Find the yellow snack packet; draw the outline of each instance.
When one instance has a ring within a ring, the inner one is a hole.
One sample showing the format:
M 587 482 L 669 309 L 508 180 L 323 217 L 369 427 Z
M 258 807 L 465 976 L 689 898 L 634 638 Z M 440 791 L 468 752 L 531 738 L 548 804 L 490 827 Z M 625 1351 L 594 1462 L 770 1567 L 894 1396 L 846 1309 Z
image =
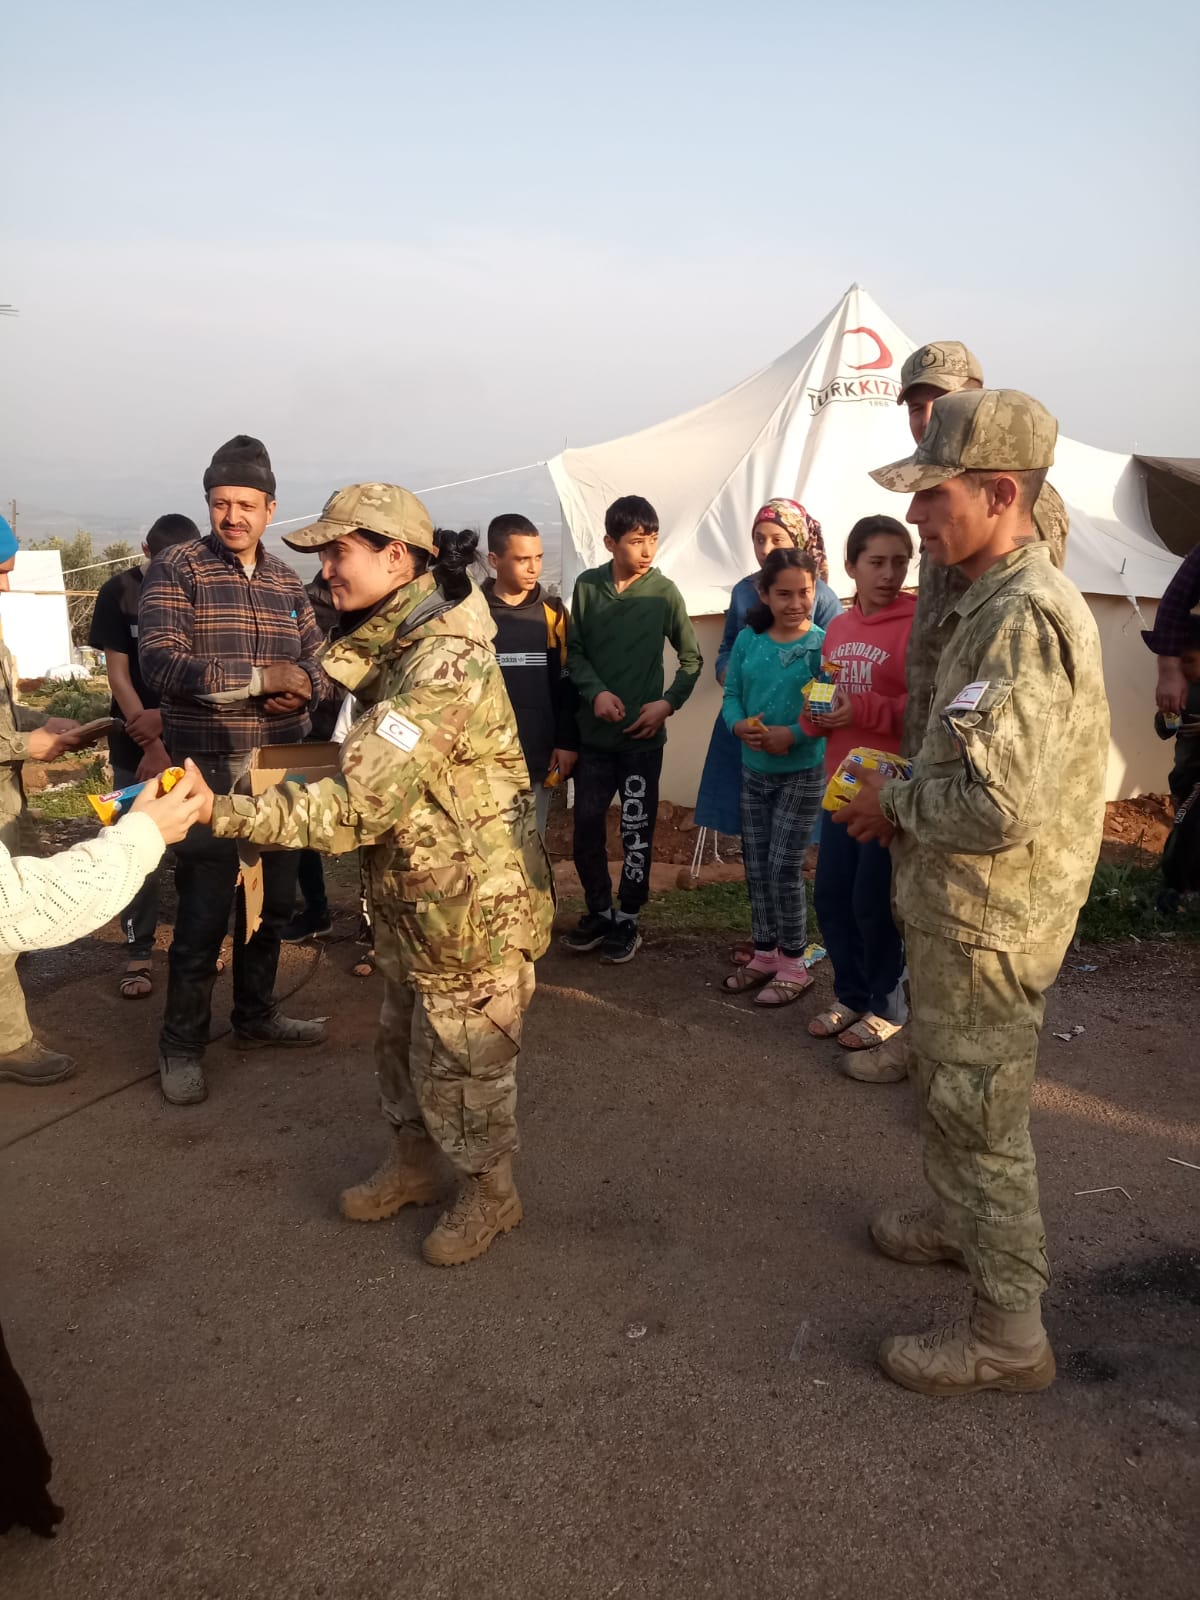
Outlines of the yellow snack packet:
M 103 795 L 88 794 L 87 798 L 104 826 L 110 825 L 126 812 L 139 794 L 151 783 L 156 783 L 158 794 L 166 794 L 186 775 L 182 767 L 169 767 L 156 779 L 147 780 Z
M 848 804 L 860 788 L 864 771 L 875 771 L 886 779 L 909 780 L 912 774 L 912 763 L 897 754 L 867 747 L 856 747 L 847 754 L 829 779 L 822 802 L 823 810 L 834 812 Z

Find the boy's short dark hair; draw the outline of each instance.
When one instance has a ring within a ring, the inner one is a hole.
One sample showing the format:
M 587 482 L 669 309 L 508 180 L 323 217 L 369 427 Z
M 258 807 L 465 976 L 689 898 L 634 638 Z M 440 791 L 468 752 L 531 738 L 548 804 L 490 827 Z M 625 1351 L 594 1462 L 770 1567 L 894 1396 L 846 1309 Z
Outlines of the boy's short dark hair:
M 658 514 L 648 500 L 638 495 L 628 495 L 619 498 L 608 507 L 605 514 L 605 535 L 616 541 L 638 528 L 649 534 L 657 534 L 659 530 Z
M 153 523 L 144 540 L 152 558 L 170 546 L 199 539 L 201 535 L 198 526 L 184 514 L 163 514 Z
M 510 539 L 513 535 L 540 537 L 539 529 L 526 517 L 520 514 L 510 513 L 499 515 L 491 520 L 487 532 L 487 544 L 489 552 L 499 556 L 504 554 Z

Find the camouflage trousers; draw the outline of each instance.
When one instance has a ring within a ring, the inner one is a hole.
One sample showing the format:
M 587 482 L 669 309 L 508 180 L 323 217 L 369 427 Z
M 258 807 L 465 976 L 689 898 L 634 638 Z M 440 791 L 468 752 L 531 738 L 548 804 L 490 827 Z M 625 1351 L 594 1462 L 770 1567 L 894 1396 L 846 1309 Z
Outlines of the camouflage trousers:
M 8 1053 L 27 1044 L 33 1036 L 17 971 L 17 955 L 0 952 L 0 1054 Z M 21 818 L 15 815 L 0 823 L 0 842 L 14 854 L 20 852 L 22 841 Z
M 925 1175 L 940 1204 L 948 1232 L 963 1253 L 974 1286 L 990 1303 L 1014 1312 L 1034 1306 L 1050 1282 L 1029 1118 L 1045 992 L 1057 975 L 1065 950 L 1060 940 L 1022 955 L 973 947 L 908 927 L 905 936 L 911 991 L 911 1036 L 921 1114 Z
M 388 972 L 382 951 L 379 962 L 385 975 L 385 991 L 375 1051 L 383 1113 L 394 1125 L 427 1130 L 459 1172 L 479 1173 L 517 1150 L 516 1071 L 524 1015 L 536 987 L 532 962 L 507 971 L 486 973 L 470 988 L 448 992 L 421 989 Z

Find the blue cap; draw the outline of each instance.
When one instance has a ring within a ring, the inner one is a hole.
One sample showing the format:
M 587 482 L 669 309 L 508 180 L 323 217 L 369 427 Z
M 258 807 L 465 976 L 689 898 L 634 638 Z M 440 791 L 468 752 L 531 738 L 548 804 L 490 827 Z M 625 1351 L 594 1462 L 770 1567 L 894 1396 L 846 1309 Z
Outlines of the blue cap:
M 6 564 L 18 553 L 19 547 L 15 533 L 6 519 L 0 515 L 0 565 Z

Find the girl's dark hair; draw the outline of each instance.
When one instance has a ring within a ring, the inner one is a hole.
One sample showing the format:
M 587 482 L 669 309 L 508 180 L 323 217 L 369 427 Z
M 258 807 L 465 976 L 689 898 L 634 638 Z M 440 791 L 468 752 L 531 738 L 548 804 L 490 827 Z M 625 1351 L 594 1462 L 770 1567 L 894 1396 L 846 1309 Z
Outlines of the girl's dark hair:
M 791 569 L 807 572 L 813 577 L 814 589 L 817 581 L 817 562 L 813 555 L 796 547 L 785 547 L 772 550 L 767 556 L 756 579 L 756 586 L 763 597 L 747 614 L 746 623 L 755 633 L 761 633 L 770 628 L 773 622 L 773 614 L 765 599 L 766 594 L 784 570 Z
M 466 598 L 471 589 L 470 571 L 475 562 L 479 535 L 475 530 L 436 529 L 433 533 L 438 552 L 431 562 L 429 552 L 419 547 L 407 546 L 414 559 L 416 576 L 431 570 L 438 586 L 448 599 L 458 602 Z M 357 529 L 357 536 L 372 549 L 380 553 L 394 540 L 364 529 Z
M 460 602 L 469 595 L 472 587 L 470 573 L 476 559 L 479 536 L 476 530 L 435 529 L 434 538 L 438 552 L 430 567 L 439 588 L 448 599 Z
M 865 551 L 871 539 L 883 535 L 898 537 L 903 541 L 910 560 L 913 554 L 913 545 L 911 535 L 907 527 L 895 518 L 880 514 L 860 519 L 852 528 L 847 538 L 845 558 L 848 563 L 855 564 Z

